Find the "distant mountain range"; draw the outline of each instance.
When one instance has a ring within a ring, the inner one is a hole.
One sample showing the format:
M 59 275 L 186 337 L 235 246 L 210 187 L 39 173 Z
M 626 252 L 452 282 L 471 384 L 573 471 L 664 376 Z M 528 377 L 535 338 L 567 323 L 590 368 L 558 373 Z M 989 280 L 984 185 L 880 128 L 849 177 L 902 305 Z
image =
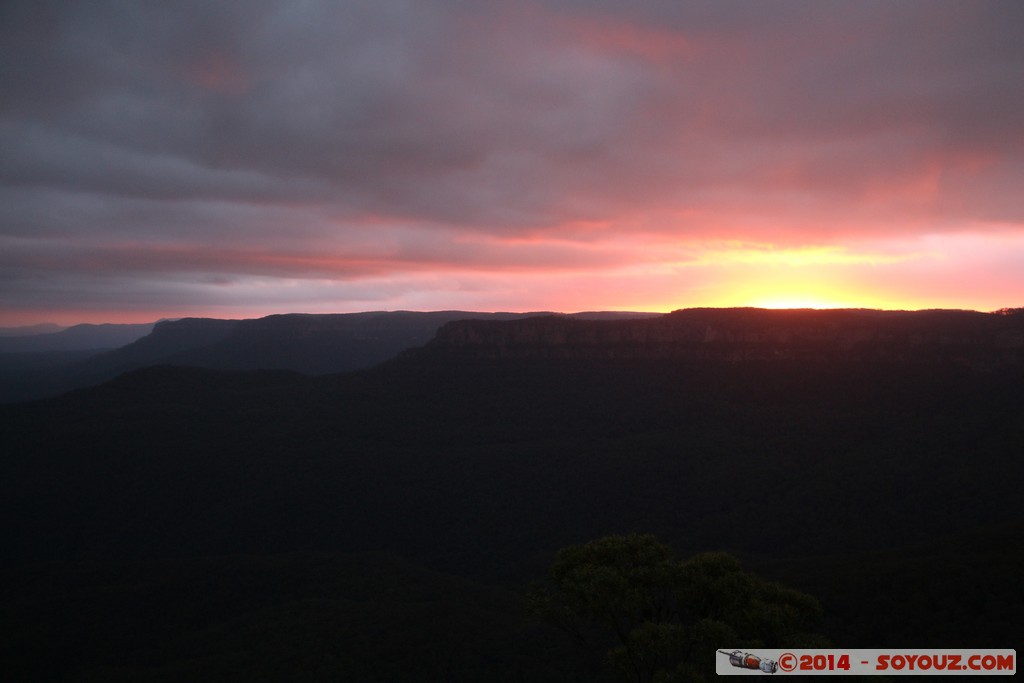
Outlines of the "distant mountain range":
M 468 319 L 501 320 L 547 315 L 543 313 L 483 313 L 460 311 L 418 312 L 397 311 L 344 314 L 287 314 L 247 320 L 189 318 L 146 325 L 78 325 L 56 333 L 0 338 L 0 401 L 7 402 L 39 398 L 105 381 L 132 369 L 161 364 L 232 370 L 279 369 L 315 375 L 349 371 L 369 367 L 429 341 L 440 326 L 451 321 Z M 611 312 L 585 312 L 567 317 L 601 320 L 631 319 L 657 315 L 649 313 Z
M 0 327 L 0 338 L 7 337 L 16 337 L 58 333 L 66 327 L 52 323 L 41 323 L 27 326 Z
M 20 468 L 45 467 L 52 446 L 72 459 L 82 443 L 89 455 L 152 451 L 184 459 L 166 467 L 225 451 L 243 476 L 260 478 L 254 457 L 287 469 L 280 456 L 328 457 L 339 443 L 365 471 L 338 471 L 337 487 L 350 475 L 382 486 L 398 470 L 378 469 L 373 454 L 386 445 L 400 470 L 447 491 L 460 485 L 430 470 L 459 452 L 464 461 L 454 472 L 486 453 L 494 479 L 479 479 L 473 485 L 488 496 L 529 498 L 536 473 L 554 467 L 544 481 L 553 498 L 535 503 L 556 517 L 560 486 L 588 488 L 606 507 L 563 523 L 559 544 L 579 529 L 600 532 L 600 520 L 676 533 L 670 486 L 655 475 L 659 467 L 679 478 L 675 485 L 717 520 L 716 499 L 738 485 L 731 472 L 774 478 L 776 470 L 759 457 L 791 451 L 785 466 L 844 482 L 873 501 L 870 510 L 851 498 L 849 508 L 878 527 L 846 538 L 846 545 L 867 548 L 912 538 L 919 505 L 935 509 L 928 528 L 965 528 L 999 519 L 990 512 L 1010 500 L 1002 497 L 980 499 L 964 482 L 1009 496 L 1016 484 L 1001 474 L 1020 470 L 1024 316 L 959 312 L 788 311 L 693 309 L 647 319 L 595 320 L 553 315 L 436 313 L 369 313 L 332 316 L 277 316 L 249 321 L 191 319 L 157 325 L 152 334 L 120 349 L 84 360 L 77 367 L 121 375 L 112 381 L 35 404 L 5 406 L 0 425 L 25 433 L 31 458 L 19 456 Z M 784 524 L 806 528 L 786 541 L 794 551 L 836 551 L 835 538 L 821 530 L 838 520 L 802 519 L 810 495 L 804 492 Z M 746 549 L 773 553 L 782 541 L 761 535 L 755 525 L 732 537 Z M 649 460 L 622 501 L 614 471 L 631 469 L 634 447 Z M 736 505 L 780 506 L 775 494 L 746 481 Z M 870 468 L 898 477 L 906 489 L 890 500 L 871 487 Z M 849 454 L 842 471 L 822 470 L 821 454 L 829 447 Z M 721 469 L 723 489 L 705 490 L 687 480 L 688 472 L 709 480 L 729 461 L 736 466 Z M 433 536 L 408 539 L 424 557 L 436 558 Z M 949 507 L 921 496 L 938 476 Z M 540 459 L 516 460 L 501 444 L 520 444 Z M 836 504 L 835 491 L 819 490 L 817 504 Z M 689 444 L 686 465 L 676 460 L 676 442 Z M 467 519 L 444 533 L 468 533 L 473 524 Z M 346 491 L 348 504 L 367 495 L 357 487 Z M 432 443 L 430 463 L 417 459 L 425 443 Z M 561 471 L 545 457 L 575 463 Z M 318 531 L 310 550 L 330 541 Z M 708 526 L 698 534 L 704 543 L 715 537 Z M 981 467 L 958 459 L 968 451 Z M 699 533 L 696 517 L 685 537 Z M 40 441 L 28 439 L 34 421 Z M 892 519 L 916 519 L 900 528 Z M 717 452 L 718 464 L 700 453 Z M 522 489 L 508 489 L 521 476 Z M 532 531 L 539 538 L 554 527 Z M 221 470 L 209 476 L 236 476 Z
M 38 352 L 47 351 L 80 351 L 115 348 L 128 344 L 151 332 L 154 323 L 142 324 L 82 324 L 54 330 L 48 325 L 34 326 L 22 328 L 7 328 L 0 336 L 0 353 Z
M 496 357 L 685 358 L 743 360 L 792 358 L 808 360 L 867 356 L 917 362 L 956 362 L 992 366 L 1024 363 L 1024 316 L 1019 308 L 990 314 L 970 311 L 781 310 L 741 309 L 686 309 L 667 314 L 620 312 L 547 313 L 411 312 L 369 312 L 346 314 L 285 314 L 245 320 L 189 318 L 146 325 L 79 325 L 54 333 L 0 338 L 0 403 L 34 399 L 104 382 L 126 371 L 156 365 L 174 365 L 226 370 L 273 369 L 317 375 L 365 369 L 418 347 L 428 346 L 430 352 Z

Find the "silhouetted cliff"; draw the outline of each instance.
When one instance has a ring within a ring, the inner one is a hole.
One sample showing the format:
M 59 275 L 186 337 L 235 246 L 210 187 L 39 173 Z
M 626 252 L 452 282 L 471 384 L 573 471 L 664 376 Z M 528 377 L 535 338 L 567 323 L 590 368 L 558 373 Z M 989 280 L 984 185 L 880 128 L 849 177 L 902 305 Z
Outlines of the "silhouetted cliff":
M 369 367 L 394 357 L 404 350 L 427 343 L 441 324 L 452 320 L 477 317 L 499 319 L 539 314 L 497 313 L 478 313 L 459 311 L 418 312 L 377 312 L 345 314 L 287 314 L 247 320 L 192 318 L 157 323 L 149 334 L 119 348 L 87 355 L 82 353 L 43 357 L 38 353 L 0 354 L 0 402 L 35 399 L 102 382 L 128 371 L 154 365 L 176 365 L 230 370 L 281 369 L 316 375 L 350 371 Z M 598 316 L 615 317 L 616 313 L 594 313 Z M 11 341 L 24 343 L 25 337 Z
M 1024 316 L 966 311 L 776 310 L 746 309 L 686 309 L 651 319 L 603 321 L 550 316 L 511 321 L 462 320 L 445 324 L 428 347 L 427 352 L 498 358 L 569 358 L 646 359 L 669 358 L 711 359 L 733 361 L 781 359 L 796 360 L 871 359 L 906 362 L 955 362 L 981 367 L 1019 365 L 1024 361 Z

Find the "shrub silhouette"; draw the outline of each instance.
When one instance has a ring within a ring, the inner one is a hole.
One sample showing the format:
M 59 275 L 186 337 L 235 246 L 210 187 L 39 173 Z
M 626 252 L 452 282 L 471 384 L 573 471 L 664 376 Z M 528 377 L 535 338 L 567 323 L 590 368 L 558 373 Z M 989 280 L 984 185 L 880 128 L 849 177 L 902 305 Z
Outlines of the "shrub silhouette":
M 560 550 L 550 569 L 548 583 L 533 585 L 529 597 L 529 612 L 569 633 L 588 659 L 596 676 L 604 669 L 636 682 L 699 681 L 714 674 L 716 647 L 827 647 L 826 639 L 807 630 L 822 611 L 816 598 L 741 570 L 739 560 L 723 552 L 702 553 L 682 562 L 673 558 L 671 548 L 649 533 L 606 537 Z

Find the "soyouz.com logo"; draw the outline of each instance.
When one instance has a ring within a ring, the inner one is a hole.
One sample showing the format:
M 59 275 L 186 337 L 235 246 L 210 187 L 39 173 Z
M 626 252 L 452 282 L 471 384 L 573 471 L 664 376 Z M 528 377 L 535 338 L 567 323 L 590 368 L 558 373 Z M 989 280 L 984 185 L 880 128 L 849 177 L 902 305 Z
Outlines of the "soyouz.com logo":
M 1014 649 L 992 650 L 931 649 L 909 650 L 861 649 L 842 650 L 830 649 L 796 650 L 741 649 L 718 649 L 716 670 L 719 675 L 753 675 L 776 674 L 819 675 L 1014 675 L 1016 671 L 1016 654 Z

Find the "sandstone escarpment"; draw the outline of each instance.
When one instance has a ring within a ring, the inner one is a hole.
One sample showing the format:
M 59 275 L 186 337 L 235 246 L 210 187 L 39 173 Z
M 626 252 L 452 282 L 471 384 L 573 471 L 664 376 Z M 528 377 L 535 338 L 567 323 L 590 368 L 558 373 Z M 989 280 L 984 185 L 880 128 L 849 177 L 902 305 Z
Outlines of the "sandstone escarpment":
M 957 362 L 986 368 L 1024 363 L 1024 316 L 962 311 L 782 310 L 748 309 L 686 309 L 655 318 L 636 320 L 582 320 L 564 316 L 545 316 L 508 321 L 468 320 L 446 323 L 427 347 L 430 352 L 492 358 L 573 358 L 636 359 L 683 358 L 737 361 L 780 359 L 802 360 L 871 359 L 906 362 Z

